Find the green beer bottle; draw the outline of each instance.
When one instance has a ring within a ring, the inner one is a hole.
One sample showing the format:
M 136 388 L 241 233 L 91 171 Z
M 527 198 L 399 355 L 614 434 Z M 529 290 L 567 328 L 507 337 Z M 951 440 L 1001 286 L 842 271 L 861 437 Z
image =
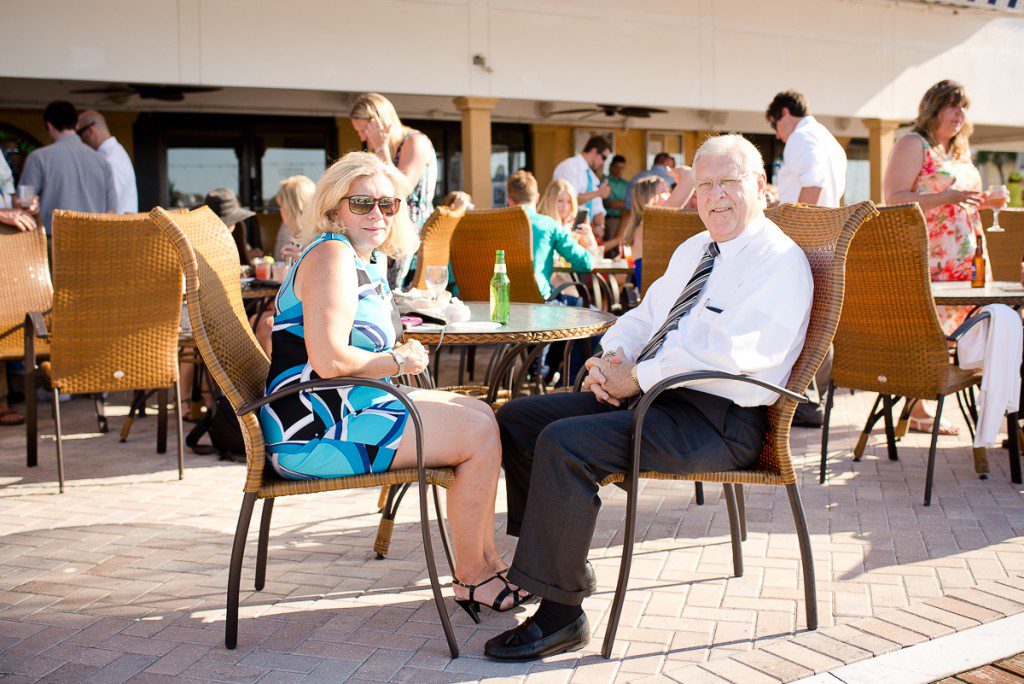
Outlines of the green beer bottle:
M 497 250 L 493 277 L 490 282 L 490 321 L 504 325 L 508 324 L 510 316 L 510 282 L 506 273 L 505 256 L 503 250 Z

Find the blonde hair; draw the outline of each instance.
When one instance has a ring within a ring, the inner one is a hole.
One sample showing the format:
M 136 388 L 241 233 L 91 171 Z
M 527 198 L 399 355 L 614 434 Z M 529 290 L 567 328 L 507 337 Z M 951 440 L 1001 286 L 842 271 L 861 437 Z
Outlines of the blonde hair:
M 296 241 L 304 247 L 311 243 L 319 234 L 340 231 L 335 222 L 338 206 L 353 185 L 360 179 L 380 175 L 386 177 L 394 186 L 394 197 L 402 198 L 402 204 L 392 218 L 388 235 L 379 250 L 388 256 L 397 257 L 411 253 L 417 249 L 419 241 L 409 215 L 404 199 L 409 193 L 408 183 L 404 175 L 397 168 L 385 163 L 375 155 L 363 152 L 350 152 L 330 166 L 316 184 L 312 197 L 302 214 L 296 234 Z
M 381 123 L 382 127 L 390 130 L 390 134 L 394 140 L 402 135 L 404 127 L 393 104 L 384 96 L 375 92 L 362 94 L 357 98 L 349 114 L 349 119 L 376 119 Z
M 279 190 L 275 196 L 275 200 L 280 207 L 287 210 L 293 224 L 298 222 L 315 191 L 315 183 L 307 177 L 302 175 L 295 175 L 281 180 Z M 288 227 L 295 231 L 295 224 Z
M 940 141 L 935 138 L 935 131 L 941 111 L 948 106 L 956 106 L 961 105 L 966 108 L 970 106 L 970 100 L 963 85 L 955 81 L 946 79 L 937 83 L 928 89 L 920 101 L 918 115 L 911 130 L 922 136 L 933 146 L 943 145 L 945 141 Z M 962 160 L 970 158 L 969 136 L 973 128 L 966 120 L 963 127 L 954 135 L 946 152 L 955 159 Z
M 549 216 L 557 221 L 560 225 L 564 225 L 564 219 L 558 214 L 557 205 L 559 195 L 565 193 L 569 196 L 571 209 L 570 216 L 570 220 L 573 220 L 578 210 L 578 204 L 576 192 L 569 182 L 563 179 L 558 179 L 550 182 L 545 191 L 538 204 L 538 212 L 545 215 Z
M 623 233 L 623 242 L 628 245 L 632 245 L 636 231 L 643 221 L 644 211 L 649 206 L 653 206 L 654 201 L 659 192 L 659 186 L 665 183 L 663 179 L 657 176 L 649 176 L 636 181 L 632 191 L 632 210 L 629 217 L 629 221 Z

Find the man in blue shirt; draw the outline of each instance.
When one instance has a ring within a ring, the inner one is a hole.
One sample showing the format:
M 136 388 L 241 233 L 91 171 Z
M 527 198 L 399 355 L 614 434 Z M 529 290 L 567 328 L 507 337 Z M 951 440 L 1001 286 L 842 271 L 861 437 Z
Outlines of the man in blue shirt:
M 583 247 L 578 244 L 570 232 L 561 226 L 551 217 L 538 213 L 536 209 L 539 198 L 538 184 L 534 176 L 528 171 L 520 170 L 508 177 L 506 184 L 509 206 L 522 206 L 528 214 L 532 230 L 534 274 L 542 296 L 546 299 L 551 295 L 550 279 L 553 272 L 556 253 L 565 259 L 573 270 L 579 272 L 589 272 L 592 268 L 592 257 Z

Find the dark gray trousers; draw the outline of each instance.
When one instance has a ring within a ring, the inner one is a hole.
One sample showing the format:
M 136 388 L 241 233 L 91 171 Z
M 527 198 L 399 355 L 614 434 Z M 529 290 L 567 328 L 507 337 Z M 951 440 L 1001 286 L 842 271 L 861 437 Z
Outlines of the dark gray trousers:
M 520 537 L 508 579 L 542 597 L 566 604 L 581 604 L 586 587 L 585 565 L 600 506 L 599 483 L 607 474 L 628 472 L 633 411 L 617 409 L 597 401 L 591 392 L 563 393 L 517 399 L 506 404 L 497 414 L 501 435 L 508 502 L 508 534 Z M 650 407 L 644 422 L 641 469 L 673 474 L 684 474 L 750 467 L 757 461 L 767 426 L 767 407 L 744 408 L 718 396 L 685 389 L 667 391 Z

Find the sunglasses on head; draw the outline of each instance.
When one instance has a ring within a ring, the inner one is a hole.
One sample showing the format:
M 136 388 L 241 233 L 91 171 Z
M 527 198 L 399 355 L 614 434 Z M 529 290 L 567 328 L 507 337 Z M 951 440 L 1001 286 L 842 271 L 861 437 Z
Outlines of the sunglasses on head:
M 394 216 L 397 212 L 401 203 L 401 199 L 393 197 L 383 197 L 377 198 L 367 195 L 354 195 L 341 198 L 348 201 L 350 211 L 357 215 L 364 215 L 368 214 L 373 210 L 374 206 L 378 206 L 383 215 L 389 217 Z
M 95 124 L 93 123 L 88 123 L 86 124 L 80 128 L 76 129 L 76 132 L 78 136 L 80 136 L 87 130 Z

